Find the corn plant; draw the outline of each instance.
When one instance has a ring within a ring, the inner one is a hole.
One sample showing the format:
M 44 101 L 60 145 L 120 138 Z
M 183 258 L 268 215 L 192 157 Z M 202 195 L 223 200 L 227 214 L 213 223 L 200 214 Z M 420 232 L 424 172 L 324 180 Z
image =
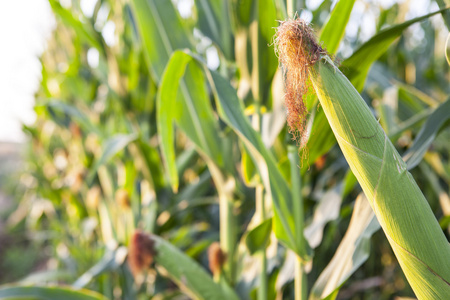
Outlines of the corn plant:
M 385 223 L 386 212 L 371 211 L 376 202 L 356 166 L 360 160 L 339 151 L 334 133 L 337 127 L 331 120 L 323 78 L 343 82 L 348 90 L 352 85 L 367 98 L 379 100 L 375 110 L 383 129 L 378 124 L 364 125 L 373 112 L 364 108 L 365 119 L 351 125 L 352 134 L 366 143 L 380 147 L 377 139 L 382 136 L 402 171 L 406 167 L 394 148 L 404 151 L 413 174 L 427 199 L 436 199 L 429 209 L 416 186 L 408 190 L 427 211 L 426 218 L 434 221 L 423 228 L 434 231 L 426 238 L 439 237 L 440 249 L 448 248 L 443 233 L 449 226 L 448 191 L 449 181 L 446 137 L 448 84 L 435 78 L 423 78 L 419 84 L 432 82 L 434 92 L 427 96 L 428 89 L 399 76 L 389 82 L 378 75 L 407 68 L 390 60 L 397 53 L 406 53 L 404 33 L 410 25 L 419 24 L 429 33 L 439 31 L 423 20 L 440 13 L 447 20 L 446 9 L 409 20 L 392 19 L 406 4 L 380 11 L 377 33 L 364 43 L 358 38 L 353 45 L 343 39 L 355 1 L 339 1 L 332 9 L 330 0 L 313 10 L 298 1 L 244 0 L 195 1 L 191 14 L 180 16 L 181 1 L 142 0 L 120 1 L 98 0 L 91 14 L 81 10 L 77 0 L 68 7 L 55 0 L 49 0 L 59 24 L 42 58 L 42 84 L 36 95 L 36 124 L 24 128 L 30 137 L 24 193 L 16 213 L 10 219 L 11 226 L 24 227 L 40 238 L 52 258 L 45 271 L 24 278 L 12 285 L 0 287 L 0 298 L 42 295 L 50 299 L 71 295 L 93 299 L 186 299 L 335 299 L 339 293 L 352 296 L 354 283 L 382 273 L 378 257 L 391 258 L 391 265 L 396 265 L 385 238 L 376 234 L 381 225 L 385 231 L 404 227 Z M 281 21 L 304 9 L 312 14 L 312 22 L 320 32 L 319 39 L 328 52 L 320 52 L 309 69 L 280 65 L 275 50 L 274 33 Z M 316 67 L 318 75 L 300 89 L 306 92 L 304 106 L 297 106 L 298 95 L 289 93 L 289 71 L 298 70 L 298 78 L 308 76 Z M 394 287 L 386 285 L 359 293 L 389 300 L 391 294 L 413 296 L 409 287 Z M 340 64 L 351 84 L 346 81 L 331 59 L 342 44 L 356 50 Z M 418 298 L 422 293 L 405 266 L 408 259 L 399 257 L 399 261 Z M 431 57 L 434 72 L 446 73 L 441 66 L 445 59 L 442 51 L 442 57 Z M 399 267 L 392 277 L 406 285 Z M 105 34 L 112 25 L 115 29 L 113 42 Z M 387 182 L 384 191 L 388 198 L 392 191 Z M 56 283 L 66 283 L 69 288 L 49 286 Z M 211 52 L 219 63 L 212 67 Z M 361 100 L 354 90 L 351 99 Z M 45 287 L 25 287 L 28 283 Z M 424 255 L 439 258 L 429 251 Z

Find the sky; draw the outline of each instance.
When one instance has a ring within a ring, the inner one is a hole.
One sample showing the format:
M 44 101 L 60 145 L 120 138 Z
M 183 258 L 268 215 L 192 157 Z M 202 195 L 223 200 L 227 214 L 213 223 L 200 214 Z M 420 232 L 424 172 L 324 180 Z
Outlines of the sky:
M 32 124 L 35 118 L 33 109 L 34 99 L 33 95 L 39 86 L 41 68 L 38 58 L 45 48 L 45 40 L 50 35 L 55 22 L 47 0 L 15 0 L 13 1 L 0 1 L 0 118 L 0 142 L 23 142 L 25 138 L 21 128 L 21 123 Z

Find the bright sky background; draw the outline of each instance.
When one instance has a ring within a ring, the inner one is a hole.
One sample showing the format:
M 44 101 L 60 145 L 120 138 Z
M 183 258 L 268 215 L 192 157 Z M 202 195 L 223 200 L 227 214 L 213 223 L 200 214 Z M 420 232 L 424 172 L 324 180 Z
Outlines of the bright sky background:
M 19 142 L 24 141 L 25 136 L 22 132 L 21 123 L 31 124 L 35 118 L 33 109 L 34 99 L 33 95 L 39 86 L 41 68 L 38 58 L 45 47 L 45 40 L 50 34 L 55 22 L 47 0 L 0 0 L 0 7 L 0 122 L 0 141 L 10 141 Z

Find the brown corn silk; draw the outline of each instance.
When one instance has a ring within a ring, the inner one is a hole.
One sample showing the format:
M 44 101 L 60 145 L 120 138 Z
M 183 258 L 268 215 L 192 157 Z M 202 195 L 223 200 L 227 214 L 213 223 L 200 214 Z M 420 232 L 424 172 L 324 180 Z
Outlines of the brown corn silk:
M 134 233 L 131 238 L 129 246 L 128 263 L 132 272 L 135 276 L 142 272 L 147 270 L 151 265 L 153 261 L 156 254 L 154 247 L 154 242 L 151 238 L 151 235 L 142 232 L 137 230 Z
M 287 111 L 287 122 L 294 140 L 299 144 L 304 144 L 303 140 L 305 133 L 307 110 L 304 101 L 304 97 L 307 93 L 308 89 L 308 68 L 321 58 L 322 54 L 328 54 L 325 49 L 315 42 L 314 34 L 312 28 L 304 21 L 299 18 L 295 18 L 290 20 L 280 22 L 280 26 L 277 29 L 275 40 L 276 50 L 280 63 L 282 67 L 285 87 L 285 104 Z
M 216 276 L 220 274 L 223 266 L 226 260 L 226 255 L 222 250 L 219 243 L 217 242 L 213 242 L 208 249 L 208 253 L 209 267 L 214 276 Z

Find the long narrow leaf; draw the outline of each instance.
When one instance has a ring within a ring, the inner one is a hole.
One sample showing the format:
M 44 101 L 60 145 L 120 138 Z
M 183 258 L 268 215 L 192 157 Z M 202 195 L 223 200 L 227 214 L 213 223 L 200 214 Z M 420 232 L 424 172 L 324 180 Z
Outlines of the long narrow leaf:
M 161 142 L 162 151 L 170 176 L 173 188 L 176 190 L 178 186 L 178 174 L 176 169 L 174 147 L 173 145 L 174 133 L 173 125 L 175 121 L 179 126 L 197 146 L 200 151 L 206 155 L 219 166 L 224 166 L 224 159 L 221 147 L 221 142 L 217 133 L 220 132 L 217 121 L 213 115 L 212 109 L 206 91 L 204 80 L 200 69 L 194 63 L 188 66 L 191 59 L 184 55 L 178 55 L 182 52 L 175 52 L 167 66 L 158 94 L 157 107 L 158 129 Z M 189 91 L 182 80 L 181 80 L 185 72 L 189 72 L 185 78 L 189 85 Z M 188 97 L 183 98 L 178 92 L 180 85 Z
M 335 54 L 344 35 L 346 26 L 349 20 L 350 16 L 355 0 L 340 0 L 336 5 L 331 14 L 328 20 L 322 29 L 319 39 L 323 42 L 325 47 L 329 53 Z
M 66 287 L 46 287 L 24 286 L 17 286 L 7 285 L 5 286 L 0 286 L 0 299 L 18 299 L 39 300 L 43 299 L 50 300 L 62 300 L 60 299 L 69 300 L 106 300 L 107 298 L 95 292 L 86 290 L 77 290 Z
M 172 52 L 177 49 L 190 47 L 190 43 L 187 32 L 183 27 L 175 9 L 171 1 L 143 0 L 132 0 L 134 11 L 137 21 L 137 26 L 145 48 L 144 52 L 151 72 L 155 79 L 159 82 L 167 62 Z
M 438 132 L 447 121 L 450 120 L 450 97 L 447 101 L 438 106 L 435 110 L 427 119 L 425 123 L 414 140 L 413 144 L 404 155 L 403 158 L 406 161 L 408 169 L 412 169 L 419 164 L 429 147 L 434 140 Z
M 195 0 L 198 13 L 198 23 L 199 29 L 219 47 L 227 59 L 232 59 L 234 55 L 233 50 L 233 40 L 229 15 L 229 1 L 225 0 L 217 0 L 213 1 L 203 0 Z
M 104 52 L 104 49 L 100 41 L 101 39 L 100 35 L 91 27 L 87 24 L 83 23 L 73 15 L 71 11 L 62 7 L 59 1 L 53 0 L 48 0 L 54 13 L 61 18 L 61 20 L 73 29 L 77 34 L 77 35 L 81 37 L 92 46 L 96 48 L 101 52 Z
M 158 128 L 162 151 L 173 190 L 177 191 L 179 182 L 175 161 L 174 146 L 174 131 L 173 126 L 174 120 L 191 140 L 197 145 L 197 149 L 205 154 L 220 167 L 224 167 L 224 162 L 221 144 L 221 140 L 218 135 L 219 130 L 217 121 L 214 117 L 208 98 L 204 81 L 198 79 L 200 70 L 194 64 L 187 67 L 178 69 L 174 60 L 171 65 L 166 65 L 173 51 L 180 48 L 190 48 L 190 42 L 188 35 L 179 18 L 171 1 L 139 0 L 133 0 L 135 11 L 137 18 L 139 31 L 144 43 L 145 51 L 150 68 L 155 77 L 161 84 L 158 94 L 157 114 Z
M 380 227 L 367 199 L 363 194 L 360 194 L 356 200 L 350 224 L 344 237 L 330 262 L 314 284 L 309 297 L 310 300 L 321 299 L 335 299 L 337 292 L 342 285 L 367 259 L 370 253 L 370 238 Z
M 233 290 L 226 285 L 220 285 L 213 281 L 210 275 L 196 262 L 171 244 L 158 236 L 151 235 L 150 238 L 153 242 L 153 252 L 155 253 L 154 258 L 156 265 L 165 269 L 169 277 L 188 293 L 196 299 L 218 299 L 216 300 L 238 299 Z
M 370 67 L 389 47 L 403 32 L 407 28 L 412 25 L 444 11 L 448 10 L 450 8 L 445 8 L 417 18 L 412 19 L 403 23 L 386 28 L 378 33 L 360 47 L 348 58 L 343 63 L 342 68 L 345 74 L 349 79 L 357 90 L 361 91 L 364 85 L 365 80 Z
M 105 142 L 103 146 L 103 151 L 102 155 L 98 159 L 90 170 L 87 176 L 87 181 L 90 182 L 92 181 L 100 166 L 104 165 L 106 163 L 113 157 L 122 150 L 130 143 L 137 139 L 137 134 L 119 134 L 112 137 Z
M 273 224 L 274 231 L 278 239 L 306 260 L 308 253 L 301 252 L 301 242 L 295 240 L 295 228 L 292 209 L 293 208 L 292 199 L 289 189 L 278 168 L 272 155 L 264 145 L 260 137 L 254 130 L 250 124 L 249 120 L 244 116 L 242 105 L 237 97 L 236 92 L 226 79 L 217 73 L 206 68 L 202 61 L 192 54 L 180 51 L 176 51 L 172 58 L 176 62 L 176 67 L 179 73 L 186 67 L 190 60 L 195 60 L 204 65 L 206 75 L 213 90 L 217 105 L 220 117 L 241 137 L 250 153 L 256 164 L 265 187 L 268 192 L 272 197 L 275 217 Z

